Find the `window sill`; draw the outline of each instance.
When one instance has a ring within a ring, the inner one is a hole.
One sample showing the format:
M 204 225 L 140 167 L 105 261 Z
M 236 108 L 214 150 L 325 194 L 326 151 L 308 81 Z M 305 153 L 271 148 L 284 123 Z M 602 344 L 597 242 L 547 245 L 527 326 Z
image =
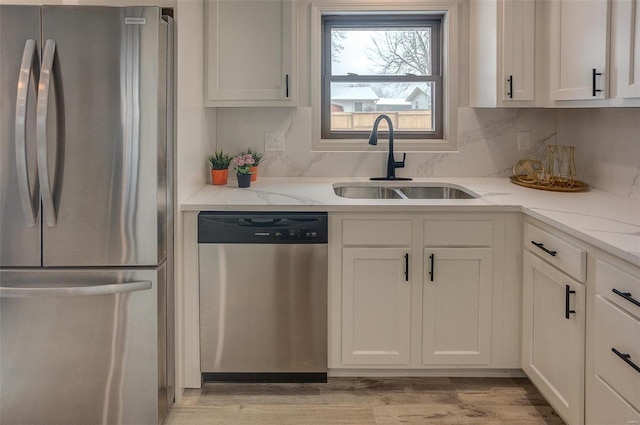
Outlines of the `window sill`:
M 378 145 L 374 146 L 370 146 L 367 139 L 323 139 L 313 142 L 312 151 L 317 152 L 375 152 L 377 151 L 388 152 L 388 142 L 385 140 L 380 140 Z M 410 140 L 394 140 L 394 152 L 457 152 L 457 146 L 449 140 L 443 139 L 414 139 Z

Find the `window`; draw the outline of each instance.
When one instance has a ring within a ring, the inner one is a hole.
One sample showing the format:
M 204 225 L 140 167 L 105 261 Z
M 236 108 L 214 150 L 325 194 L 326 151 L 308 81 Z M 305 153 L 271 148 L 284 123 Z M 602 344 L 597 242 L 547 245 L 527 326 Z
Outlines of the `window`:
M 386 113 L 392 120 L 395 139 L 443 139 L 443 107 L 442 38 L 441 31 L 443 14 L 370 14 L 324 14 L 322 18 L 322 36 L 321 133 L 322 139 L 356 139 L 367 138 L 378 115 Z M 384 129 L 387 122 L 383 121 L 380 128 Z

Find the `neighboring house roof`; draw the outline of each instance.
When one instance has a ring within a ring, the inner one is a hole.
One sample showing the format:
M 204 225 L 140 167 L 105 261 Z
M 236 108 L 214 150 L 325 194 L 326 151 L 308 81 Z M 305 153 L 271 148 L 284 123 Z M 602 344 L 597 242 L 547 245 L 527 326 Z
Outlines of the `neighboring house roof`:
M 370 87 L 332 87 L 331 98 L 333 100 L 369 100 L 374 101 L 380 99 Z
M 422 94 L 426 94 L 421 88 L 417 87 L 406 97 L 408 98 L 404 99 L 409 102 L 411 102 L 418 96 Z

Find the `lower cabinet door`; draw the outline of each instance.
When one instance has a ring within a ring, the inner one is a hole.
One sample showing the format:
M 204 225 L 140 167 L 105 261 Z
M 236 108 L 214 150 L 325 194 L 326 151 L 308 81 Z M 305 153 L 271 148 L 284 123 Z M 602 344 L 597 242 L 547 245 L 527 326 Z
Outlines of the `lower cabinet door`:
M 524 251 L 523 306 L 523 324 L 522 367 L 530 379 L 560 416 L 570 425 L 584 424 L 584 366 L 585 320 L 585 289 L 583 285 L 532 254 Z
M 411 285 L 408 267 L 411 250 L 407 248 L 343 248 L 342 327 L 342 363 L 348 365 L 408 365 L 410 361 L 411 323 Z
M 489 364 L 491 360 L 491 326 L 492 276 L 492 248 L 424 248 L 422 359 L 423 365 L 482 365 Z

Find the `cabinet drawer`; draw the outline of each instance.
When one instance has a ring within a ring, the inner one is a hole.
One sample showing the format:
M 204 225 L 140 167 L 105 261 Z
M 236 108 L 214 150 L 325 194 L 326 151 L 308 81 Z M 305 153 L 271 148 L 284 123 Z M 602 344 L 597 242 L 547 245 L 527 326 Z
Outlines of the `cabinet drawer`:
M 635 275 L 628 272 L 600 259 L 596 260 L 595 274 L 596 292 L 635 316 L 640 319 L 640 277 L 640 271 L 636 270 Z
M 579 247 L 566 240 L 553 235 L 548 232 L 529 223 L 526 222 L 524 232 L 524 248 L 538 256 L 579 281 L 584 282 L 586 278 L 586 250 Z
M 432 246 L 491 246 L 493 242 L 493 221 L 489 220 L 424 220 L 424 239 L 425 245 Z
M 640 369 L 636 370 L 633 365 L 626 362 L 632 362 L 636 368 L 640 368 L 640 322 L 635 318 L 608 301 L 598 294 L 595 298 L 594 315 L 594 373 L 598 375 L 622 396 L 628 402 L 637 409 L 640 408 Z M 631 356 L 625 361 L 620 355 Z M 619 354 L 614 353 L 613 349 L 617 350 Z
M 343 220 L 343 245 L 388 246 L 407 246 L 411 244 L 412 234 L 412 220 Z
M 600 425 L 604 424 L 615 425 L 619 425 L 640 424 L 640 412 L 632 407 L 627 402 L 599 377 L 595 376 L 592 380 L 591 392 L 586 407 L 586 425 Z

